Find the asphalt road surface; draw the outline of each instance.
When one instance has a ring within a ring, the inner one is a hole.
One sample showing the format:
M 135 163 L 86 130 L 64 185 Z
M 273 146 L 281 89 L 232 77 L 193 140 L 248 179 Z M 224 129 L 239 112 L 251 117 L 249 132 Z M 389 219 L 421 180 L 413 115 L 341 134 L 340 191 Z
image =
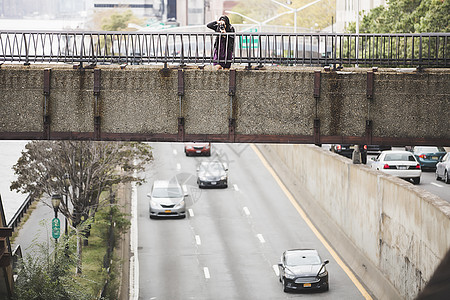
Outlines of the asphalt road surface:
M 446 184 L 442 180 L 438 182 L 435 178 L 435 171 L 431 170 L 422 171 L 420 184 L 416 186 L 438 196 L 444 200 L 450 203 L 450 184 Z M 378 154 L 368 154 L 367 166 L 371 167 L 370 166 L 372 162 L 372 158 L 376 158 Z M 404 147 L 393 147 L 393 150 L 404 150 Z
M 331 248 L 317 236 L 299 212 L 286 192 L 251 146 L 247 144 L 213 144 L 212 157 L 186 157 L 182 143 L 152 143 L 155 160 L 145 174 L 147 183 L 137 187 L 139 281 L 139 299 L 289 299 L 293 298 L 314 299 L 370 299 L 370 294 L 339 259 Z M 277 264 L 283 251 L 291 248 L 313 248 L 318 250 L 322 258 L 331 260 L 328 264 L 330 291 L 321 293 L 304 292 L 300 293 L 284 293 L 277 277 Z M 188 214 L 185 219 L 167 219 L 153 220 L 149 218 L 147 195 L 150 191 L 152 182 L 158 179 L 171 179 L 176 177 L 188 192 L 187 204 Z M 196 167 L 200 161 L 218 159 L 229 165 L 229 185 L 227 189 L 198 189 L 196 182 Z

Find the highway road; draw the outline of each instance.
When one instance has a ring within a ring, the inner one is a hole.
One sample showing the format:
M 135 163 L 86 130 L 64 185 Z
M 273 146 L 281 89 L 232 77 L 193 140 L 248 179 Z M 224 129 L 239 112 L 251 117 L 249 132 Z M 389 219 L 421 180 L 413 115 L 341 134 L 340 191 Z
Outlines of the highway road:
M 421 182 L 417 186 L 433 194 L 438 196 L 444 200 L 450 203 L 450 184 L 446 184 L 442 181 L 437 181 L 435 178 L 435 171 L 430 170 L 422 171 L 421 178 Z M 367 167 L 374 161 L 370 160 L 377 157 L 377 154 L 368 154 Z M 393 150 L 404 150 L 404 147 L 393 147 Z
M 319 299 L 370 299 L 370 294 L 346 267 L 334 251 L 314 229 L 310 221 L 299 213 L 300 209 L 288 192 L 273 174 L 252 146 L 245 144 L 213 144 L 212 157 L 186 157 L 182 143 L 151 143 L 155 159 L 145 174 L 147 182 L 137 188 L 139 284 L 139 299 L 287 299 L 296 298 Z M 284 293 L 277 277 L 277 264 L 283 251 L 292 248 L 313 248 L 318 250 L 323 259 L 330 259 L 328 266 L 330 291 L 321 293 Z M 169 219 L 153 220 L 149 218 L 147 195 L 150 191 L 152 182 L 158 179 L 170 179 L 175 176 L 188 192 L 187 204 L 188 216 L 184 219 Z M 202 160 L 218 159 L 229 165 L 229 186 L 225 189 L 198 189 L 196 182 L 196 167 Z

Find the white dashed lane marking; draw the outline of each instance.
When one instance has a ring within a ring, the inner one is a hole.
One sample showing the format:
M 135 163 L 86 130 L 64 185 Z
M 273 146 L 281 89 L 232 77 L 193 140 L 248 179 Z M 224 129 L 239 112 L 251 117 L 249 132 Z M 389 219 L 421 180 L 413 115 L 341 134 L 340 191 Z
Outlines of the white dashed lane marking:
M 442 188 L 443 186 L 439 184 L 432 182 L 431 181 L 431 185 L 432 185 Z
M 203 269 L 205 278 L 208 279 L 210 278 L 210 273 L 208 268 L 207 267 L 203 267 L 205 268 Z
M 243 208 L 244 213 L 248 216 L 250 215 L 250 212 L 248 208 L 246 207 Z
M 195 235 L 196 244 L 199 245 L 201 245 L 201 240 L 199 235 Z
M 262 234 L 257 234 L 257 237 L 261 243 L 265 243 L 265 241 Z

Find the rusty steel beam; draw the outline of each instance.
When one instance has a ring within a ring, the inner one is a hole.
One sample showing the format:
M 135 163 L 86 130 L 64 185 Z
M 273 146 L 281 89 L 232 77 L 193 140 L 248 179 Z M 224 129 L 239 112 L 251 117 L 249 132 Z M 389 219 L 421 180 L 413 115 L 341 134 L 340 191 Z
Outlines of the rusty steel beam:
M 313 135 L 249 135 L 235 134 L 235 143 L 278 143 L 301 144 L 317 144 L 317 137 Z M 141 133 L 110 133 L 102 132 L 101 141 L 135 141 L 158 142 L 174 142 L 181 141 L 178 133 L 173 134 Z M 381 145 L 399 146 L 412 145 L 427 145 L 446 146 L 450 144 L 450 139 L 422 138 L 382 137 L 372 136 L 372 144 Z M 319 135 L 320 144 L 366 144 L 366 136 L 333 136 Z M 53 131 L 50 140 L 95 140 L 95 132 L 57 132 Z M 0 132 L 0 140 L 41 140 L 46 139 L 41 132 Z M 230 143 L 228 132 L 227 134 L 185 134 L 183 141 L 206 141 L 224 143 Z

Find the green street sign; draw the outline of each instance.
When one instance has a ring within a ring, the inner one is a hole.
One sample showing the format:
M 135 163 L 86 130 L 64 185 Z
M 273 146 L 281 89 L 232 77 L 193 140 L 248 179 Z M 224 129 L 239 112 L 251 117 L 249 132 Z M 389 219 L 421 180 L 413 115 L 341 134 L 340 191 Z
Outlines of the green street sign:
M 241 36 L 239 40 L 239 47 L 242 49 L 246 49 L 250 48 L 254 49 L 259 48 L 259 37 L 257 36 Z M 253 29 L 251 29 L 250 32 L 257 32 L 257 29 L 255 28 Z
M 58 239 L 60 236 L 60 220 L 57 218 L 53 218 L 52 223 L 52 237 L 56 239 Z

